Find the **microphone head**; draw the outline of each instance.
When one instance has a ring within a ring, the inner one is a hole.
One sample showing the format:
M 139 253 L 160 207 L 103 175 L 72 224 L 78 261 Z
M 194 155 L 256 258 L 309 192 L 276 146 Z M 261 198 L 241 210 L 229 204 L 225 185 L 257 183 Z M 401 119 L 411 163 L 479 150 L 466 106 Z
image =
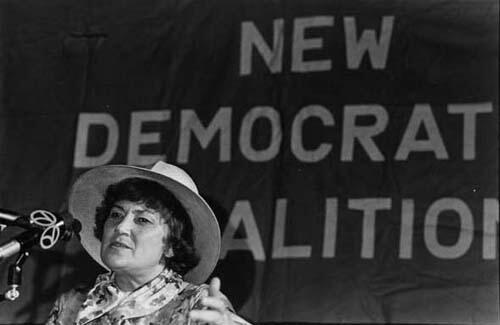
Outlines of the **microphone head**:
M 70 240 L 73 235 L 74 234 L 80 241 L 80 237 L 79 234 L 82 228 L 82 224 L 79 220 L 74 218 L 70 212 L 66 211 L 63 212 L 59 214 L 60 218 L 64 221 L 64 227 L 63 240 L 67 240 L 66 241 Z

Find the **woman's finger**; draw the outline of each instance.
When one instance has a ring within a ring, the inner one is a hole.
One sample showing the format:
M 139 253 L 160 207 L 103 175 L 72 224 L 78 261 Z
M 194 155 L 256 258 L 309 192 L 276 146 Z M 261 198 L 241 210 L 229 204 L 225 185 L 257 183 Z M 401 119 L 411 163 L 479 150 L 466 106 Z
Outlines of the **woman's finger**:
M 221 295 L 220 289 L 221 287 L 221 282 L 219 278 L 217 277 L 215 277 L 211 279 L 209 287 L 209 296 L 217 297 Z
M 193 310 L 189 312 L 189 316 L 191 320 L 199 321 L 213 324 L 222 325 L 227 325 L 231 324 L 230 319 L 227 315 L 218 311 L 214 310 Z
M 217 297 L 212 297 L 208 296 L 210 297 L 205 297 L 201 299 L 201 304 L 205 307 L 207 307 L 218 311 L 222 313 L 226 312 L 227 311 L 227 307 L 224 301 L 221 299 Z

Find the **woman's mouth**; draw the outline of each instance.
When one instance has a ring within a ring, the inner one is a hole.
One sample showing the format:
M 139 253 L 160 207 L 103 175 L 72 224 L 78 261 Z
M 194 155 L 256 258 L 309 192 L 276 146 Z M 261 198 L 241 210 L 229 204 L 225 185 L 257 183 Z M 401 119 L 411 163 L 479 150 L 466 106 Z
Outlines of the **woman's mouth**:
M 113 242 L 112 242 L 109 246 L 113 248 L 117 248 L 132 249 L 127 245 L 126 244 L 119 242 L 115 241 Z

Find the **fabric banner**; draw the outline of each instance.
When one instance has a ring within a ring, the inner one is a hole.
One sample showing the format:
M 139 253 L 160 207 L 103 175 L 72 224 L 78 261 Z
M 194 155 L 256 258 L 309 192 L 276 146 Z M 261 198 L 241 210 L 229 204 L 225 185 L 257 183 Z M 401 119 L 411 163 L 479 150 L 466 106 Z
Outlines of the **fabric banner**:
M 67 192 L 78 174 L 103 163 L 148 166 L 160 159 L 181 166 L 192 176 L 219 219 L 222 237 L 221 260 L 213 275 L 221 277 L 222 289 L 242 316 L 256 323 L 431 323 L 498 324 L 499 314 L 498 247 L 498 1 L 392 1 L 388 2 L 299 0 L 275 1 L 240 0 L 202 1 L 24 1 L 0 1 L 0 207 L 27 214 L 35 209 L 64 210 Z M 93 281 L 102 269 L 85 253 L 76 237 L 49 250 L 35 248 L 24 267 L 20 298 L 14 302 L 0 302 L 0 324 L 43 323 L 56 297 L 70 288 Z M 0 263 L 0 290 L 5 291 L 8 266 L 15 261 L 14 256 Z M 0 232 L 2 244 L 22 230 L 10 226 Z

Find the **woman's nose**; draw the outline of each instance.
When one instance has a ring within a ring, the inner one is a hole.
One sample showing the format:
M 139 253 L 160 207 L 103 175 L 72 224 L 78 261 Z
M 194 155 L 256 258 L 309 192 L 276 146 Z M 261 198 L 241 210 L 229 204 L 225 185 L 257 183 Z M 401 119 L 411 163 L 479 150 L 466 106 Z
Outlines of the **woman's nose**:
M 133 217 L 131 214 L 127 214 L 116 224 L 115 229 L 117 231 L 121 233 L 129 233 L 133 227 Z

